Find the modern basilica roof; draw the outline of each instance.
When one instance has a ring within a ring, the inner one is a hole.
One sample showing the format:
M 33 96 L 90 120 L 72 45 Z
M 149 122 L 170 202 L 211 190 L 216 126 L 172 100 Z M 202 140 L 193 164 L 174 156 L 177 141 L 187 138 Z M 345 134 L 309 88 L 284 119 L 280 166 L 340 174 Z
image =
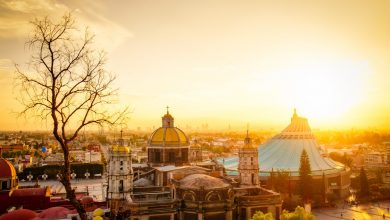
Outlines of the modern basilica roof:
M 259 158 L 260 174 L 267 177 L 271 171 L 285 171 L 290 172 L 292 176 L 299 176 L 300 157 L 304 148 L 307 152 L 309 157 L 312 173 L 312 175 L 317 175 L 337 173 L 340 171 L 345 170 L 345 166 L 325 156 L 321 153 L 320 148 L 311 130 L 307 119 L 298 116 L 295 110 L 291 119 L 291 123 L 280 133 L 258 147 L 259 151 Z M 231 158 L 225 158 L 220 162 L 234 175 L 236 172 L 238 164 L 238 157 L 233 157 Z

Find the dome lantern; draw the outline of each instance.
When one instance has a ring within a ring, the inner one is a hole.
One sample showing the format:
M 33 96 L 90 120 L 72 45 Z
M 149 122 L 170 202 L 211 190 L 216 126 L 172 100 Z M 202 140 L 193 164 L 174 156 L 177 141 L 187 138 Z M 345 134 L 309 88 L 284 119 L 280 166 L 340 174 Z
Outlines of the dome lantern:
M 167 108 L 167 112 L 162 118 L 162 127 L 166 128 L 173 127 L 174 127 L 174 118 L 170 115 L 169 110 L 169 106 L 165 107 Z

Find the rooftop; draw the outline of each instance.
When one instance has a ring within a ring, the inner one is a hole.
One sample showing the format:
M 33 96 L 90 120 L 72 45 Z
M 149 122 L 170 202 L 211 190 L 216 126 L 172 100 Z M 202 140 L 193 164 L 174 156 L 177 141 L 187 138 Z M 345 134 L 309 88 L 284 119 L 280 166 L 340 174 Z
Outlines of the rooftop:
M 230 186 L 230 184 L 226 183 L 224 180 L 204 174 L 193 174 L 185 177 L 180 180 L 180 188 L 197 189 L 202 189 L 200 188 L 206 189 L 210 189 L 225 188 Z

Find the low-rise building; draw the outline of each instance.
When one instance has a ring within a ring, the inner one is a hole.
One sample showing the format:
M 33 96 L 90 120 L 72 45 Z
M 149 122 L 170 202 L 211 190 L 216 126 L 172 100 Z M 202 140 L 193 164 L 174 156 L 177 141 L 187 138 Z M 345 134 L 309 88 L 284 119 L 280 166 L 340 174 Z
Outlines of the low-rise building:
M 390 165 L 389 163 L 390 159 L 388 156 L 389 156 L 386 152 L 372 151 L 373 152 L 368 152 L 364 154 L 364 159 L 365 167 L 368 168 L 374 168 L 385 167 Z
M 99 163 L 101 162 L 101 158 L 102 158 L 101 152 L 96 152 L 92 151 L 88 152 L 88 151 L 84 153 L 84 158 L 83 162 L 86 163 Z

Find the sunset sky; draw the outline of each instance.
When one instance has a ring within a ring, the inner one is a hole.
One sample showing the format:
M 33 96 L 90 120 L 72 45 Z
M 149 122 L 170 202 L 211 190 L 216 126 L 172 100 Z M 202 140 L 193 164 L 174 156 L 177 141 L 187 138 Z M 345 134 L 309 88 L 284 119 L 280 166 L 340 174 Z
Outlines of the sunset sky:
M 128 128 L 160 126 L 160 120 L 165 111 L 165 106 L 169 105 L 177 125 L 185 129 L 187 125 L 196 128 L 207 122 L 212 129 L 226 129 L 230 123 L 233 129 L 245 129 L 248 123 L 255 129 L 281 128 L 288 124 L 295 106 L 299 114 L 308 118 L 312 128 L 325 129 L 374 128 L 388 129 L 390 124 L 390 1 L 330 0 L 286 1 L 270 0 L 236 1 L 222 0 L 218 1 L 186 0 L 169 1 L 141 0 L 105 1 L 101 0 L 71 1 L 44 0 L 28 1 L 19 0 L 9 1 L 0 1 L 0 130 L 10 130 L 47 129 L 46 123 L 16 117 L 15 113 L 20 109 L 16 101 L 18 93 L 13 87 L 14 63 L 25 65 L 32 53 L 25 44 L 31 30 L 29 22 L 35 17 L 59 18 L 67 11 L 72 11 L 80 27 L 87 26 L 96 34 L 95 46 L 108 52 L 107 70 L 118 75 L 116 85 L 120 90 L 120 106 L 130 106 L 132 110 Z

